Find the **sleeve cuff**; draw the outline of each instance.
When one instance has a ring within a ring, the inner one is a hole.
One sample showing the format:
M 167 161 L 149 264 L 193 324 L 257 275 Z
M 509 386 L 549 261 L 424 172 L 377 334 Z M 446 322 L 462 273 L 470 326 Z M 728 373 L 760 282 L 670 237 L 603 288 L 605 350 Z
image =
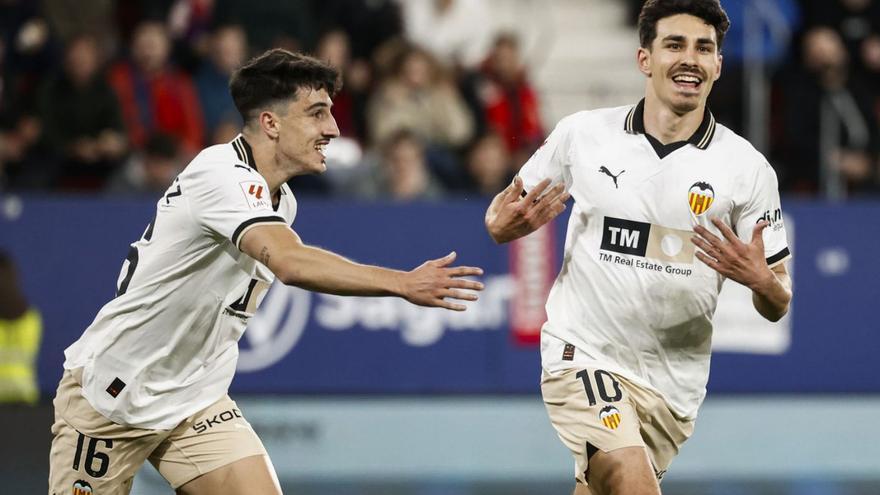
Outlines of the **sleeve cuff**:
M 767 263 L 769 267 L 773 267 L 773 266 L 778 264 L 786 259 L 791 256 L 789 248 L 785 247 L 780 251 L 776 254 L 770 257 L 766 258 Z
M 254 227 L 261 224 L 275 224 L 279 223 L 287 226 L 287 222 L 282 217 L 273 215 L 274 216 L 267 216 L 251 218 L 243 222 L 239 225 L 231 236 L 231 242 L 239 249 L 239 243 L 244 234 L 249 230 Z

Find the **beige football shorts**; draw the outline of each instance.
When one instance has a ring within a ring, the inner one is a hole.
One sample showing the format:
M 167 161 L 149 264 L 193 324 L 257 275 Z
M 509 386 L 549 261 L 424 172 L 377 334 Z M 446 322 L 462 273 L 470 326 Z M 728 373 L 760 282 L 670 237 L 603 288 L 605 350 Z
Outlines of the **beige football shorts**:
M 586 484 L 590 456 L 597 450 L 607 452 L 626 447 L 638 446 L 645 447 L 654 468 L 656 477 L 660 480 L 682 445 L 693 432 L 693 421 L 679 418 L 670 410 L 663 398 L 655 392 L 639 386 L 618 375 L 599 369 L 568 369 L 557 372 L 543 371 L 541 385 L 543 398 L 551 422 L 561 440 L 571 452 L 575 461 L 575 476 L 578 482 Z
M 54 400 L 55 419 L 52 428 L 53 439 L 50 454 L 49 495 L 125 494 L 130 492 L 134 476 L 147 459 L 174 489 L 208 472 L 246 457 L 266 454 L 264 447 L 249 423 L 245 419 L 234 401 L 227 396 L 184 420 L 173 430 L 156 430 L 140 429 L 116 424 L 95 411 L 81 393 L 81 369 L 72 372 L 65 369 Z

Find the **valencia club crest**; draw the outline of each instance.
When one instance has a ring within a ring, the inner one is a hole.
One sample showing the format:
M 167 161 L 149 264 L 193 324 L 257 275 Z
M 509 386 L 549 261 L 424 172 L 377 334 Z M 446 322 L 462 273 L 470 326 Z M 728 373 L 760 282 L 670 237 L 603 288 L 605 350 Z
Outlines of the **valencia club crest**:
M 714 200 L 715 193 L 713 188 L 708 182 L 695 182 L 690 188 L 688 194 L 688 201 L 691 211 L 698 216 L 706 212 L 711 206 Z

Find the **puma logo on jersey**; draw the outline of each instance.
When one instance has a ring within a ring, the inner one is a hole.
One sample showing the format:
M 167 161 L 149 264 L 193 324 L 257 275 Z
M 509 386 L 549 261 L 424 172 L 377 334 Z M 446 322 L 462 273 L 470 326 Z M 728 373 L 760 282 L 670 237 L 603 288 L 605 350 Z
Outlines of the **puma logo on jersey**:
M 601 166 L 598 172 L 606 175 L 610 177 L 613 181 L 616 189 L 618 188 L 618 177 L 626 171 L 624 170 L 615 175 L 605 166 Z

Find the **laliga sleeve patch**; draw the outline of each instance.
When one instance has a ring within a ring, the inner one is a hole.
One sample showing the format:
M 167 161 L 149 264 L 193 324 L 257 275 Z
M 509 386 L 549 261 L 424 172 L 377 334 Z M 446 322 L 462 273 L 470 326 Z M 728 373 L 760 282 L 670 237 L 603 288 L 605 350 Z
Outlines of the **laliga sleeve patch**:
M 260 181 L 246 181 L 240 182 L 240 186 L 250 209 L 271 209 L 270 193 L 267 187 Z

